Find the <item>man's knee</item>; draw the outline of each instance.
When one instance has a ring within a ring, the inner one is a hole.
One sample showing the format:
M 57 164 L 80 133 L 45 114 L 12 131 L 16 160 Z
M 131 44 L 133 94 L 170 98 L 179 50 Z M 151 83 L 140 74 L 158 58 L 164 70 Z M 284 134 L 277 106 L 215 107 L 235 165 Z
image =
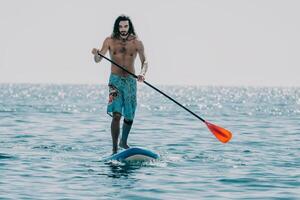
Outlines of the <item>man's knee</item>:
M 124 119 L 124 123 L 131 126 L 133 124 L 133 120 Z
M 121 117 L 121 114 L 119 113 L 113 113 L 113 120 L 116 121 L 120 121 Z

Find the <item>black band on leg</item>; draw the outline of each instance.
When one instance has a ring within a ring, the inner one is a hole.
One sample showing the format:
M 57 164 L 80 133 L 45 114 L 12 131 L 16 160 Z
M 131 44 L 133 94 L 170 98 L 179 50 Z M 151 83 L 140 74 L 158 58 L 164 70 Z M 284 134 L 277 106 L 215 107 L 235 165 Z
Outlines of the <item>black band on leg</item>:
M 130 126 L 133 124 L 133 120 L 128 120 L 124 119 L 124 123 Z

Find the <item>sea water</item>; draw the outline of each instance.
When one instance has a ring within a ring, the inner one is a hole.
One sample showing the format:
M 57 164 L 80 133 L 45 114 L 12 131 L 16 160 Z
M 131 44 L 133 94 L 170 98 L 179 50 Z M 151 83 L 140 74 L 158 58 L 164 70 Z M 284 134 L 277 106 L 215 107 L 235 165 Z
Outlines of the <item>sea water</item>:
M 0 84 L 0 199 L 149 199 L 300 199 L 300 88 L 250 87 L 162 86 L 157 87 L 200 116 L 231 131 L 234 136 L 228 144 L 220 143 L 202 122 L 160 94 L 142 84 L 139 84 L 137 113 L 129 138 L 129 145 L 150 149 L 160 154 L 161 159 L 153 162 L 131 165 L 121 163 L 107 164 L 101 160 L 111 154 L 110 117 L 106 113 L 108 94 L 107 86 L 103 85 L 7 84 Z

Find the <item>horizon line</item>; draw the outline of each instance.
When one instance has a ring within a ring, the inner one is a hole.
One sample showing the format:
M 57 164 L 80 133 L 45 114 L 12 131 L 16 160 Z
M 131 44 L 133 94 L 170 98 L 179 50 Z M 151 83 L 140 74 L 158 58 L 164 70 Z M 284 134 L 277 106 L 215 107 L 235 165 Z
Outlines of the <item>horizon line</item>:
M 243 88 L 300 88 L 300 86 L 295 86 L 283 85 L 277 86 L 279 85 L 234 85 L 226 84 L 222 85 L 218 84 L 213 85 L 212 83 L 211 85 L 205 84 L 168 84 L 154 83 L 155 85 L 164 86 L 170 86 L 189 87 L 223 87 L 232 88 L 236 87 Z M 89 82 L 91 83 L 85 82 L 80 83 L 66 82 L 0 82 L 0 85 L 107 85 L 107 83 L 103 83 Z

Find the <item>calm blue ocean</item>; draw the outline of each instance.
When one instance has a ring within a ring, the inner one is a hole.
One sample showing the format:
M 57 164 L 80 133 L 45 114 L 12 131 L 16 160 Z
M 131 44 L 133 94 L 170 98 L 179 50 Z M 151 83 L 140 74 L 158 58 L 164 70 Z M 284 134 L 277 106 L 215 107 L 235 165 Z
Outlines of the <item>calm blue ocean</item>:
M 129 140 L 130 146 L 139 146 L 153 150 L 161 155 L 161 160 L 150 163 L 127 165 L 121 163 L 113 165 L 106 164 L 100 160 L 111 154 L 110 117 L 105 113 L 108 93 L 106 85 L 76 85 L 0 84 L 0 199 L 144 199 L 300 199 L 300 88 L 278 88 L 232 87 L 157 86 L 162 90 L 207 120 L 230 130 L 233 134 L 232 140 L 226 144 L 220 143 L 211 133 L 203 123 L 175 104 L 150 88 L 140 84 L 139 89 L 137 114 Z

